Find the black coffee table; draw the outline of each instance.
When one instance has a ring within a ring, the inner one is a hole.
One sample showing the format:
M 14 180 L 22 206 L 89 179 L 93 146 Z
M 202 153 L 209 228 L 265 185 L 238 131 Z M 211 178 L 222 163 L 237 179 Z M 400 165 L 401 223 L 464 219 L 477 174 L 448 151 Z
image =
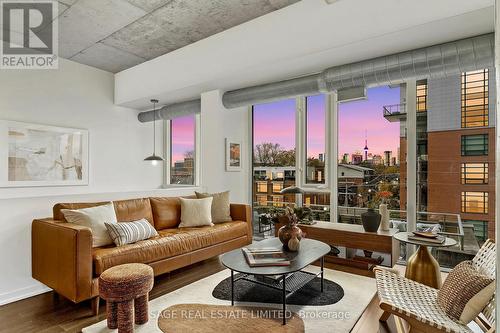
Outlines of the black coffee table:
M 300 250 L 297 252 L 285 252 L 292 265 L 285 266 L 249 267 L 241 249 L 237 249 L 224 254 L 221 258 L 222 264 L 226 267 L 231 270 L 231 305 L 234 305 L 234 286 L 236 281 L 240 280 L 244 280 L 282 291 L 283 317 L 283 324 L 286 324 L 286 299 L 291 295 L 318 276 L 321 276 L 321 290 L 323 293 L 323 286 L 324 256 L 330 252 L 330 246 L 322 242 L 311 239 L 302 239 L 300 243 Z M 276 247 L 281 248 L 282 244 L 278 238 L 270 238 L 248 246 L 249 248 Z M 318 274 L 303 271 L 303 269 L 319 259 L 322 267 Z M 258 279 L 258 276 L 274 276 L 279 275 L 283 276 L 279 281 L 265 280 Z M 234 272 L 242 273 L 235 279 Z

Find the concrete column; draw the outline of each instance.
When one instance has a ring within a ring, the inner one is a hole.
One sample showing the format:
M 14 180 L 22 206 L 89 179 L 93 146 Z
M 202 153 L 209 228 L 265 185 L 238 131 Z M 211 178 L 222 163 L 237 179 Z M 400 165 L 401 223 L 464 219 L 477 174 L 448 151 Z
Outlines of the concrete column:
M 417 160 L 416 115 L 416 79 L 406 81 L 406 107 L 407 119 L 406 123 L 407 129 L 406 128 L 407 155 L 406 159 L 407 161 L 407 231 L 412 231 L 416 230 L 417 211 L 416 210 L 417 176 Z M 415 248 L 414 246 L 408 246 L 407 250 L 407 259 L 414 252 Z

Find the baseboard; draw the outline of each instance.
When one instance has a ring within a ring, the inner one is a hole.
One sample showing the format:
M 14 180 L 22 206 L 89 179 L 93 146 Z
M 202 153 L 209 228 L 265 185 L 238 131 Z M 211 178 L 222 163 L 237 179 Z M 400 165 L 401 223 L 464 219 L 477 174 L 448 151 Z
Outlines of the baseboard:
M 52 290 L 46 286 L 41 284 L 39 285 L 35 285 L 19 289 L 6 293 L 0 294 L 0 306 L 18 301 L 27 298 L 48 292 Z

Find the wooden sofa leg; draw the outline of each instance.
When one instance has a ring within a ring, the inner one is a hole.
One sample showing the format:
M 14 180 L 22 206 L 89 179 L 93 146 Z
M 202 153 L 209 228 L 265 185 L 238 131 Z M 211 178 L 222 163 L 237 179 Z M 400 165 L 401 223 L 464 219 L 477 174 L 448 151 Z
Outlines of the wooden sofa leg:
M 386 311 L 385 310 L 379 319 L 379 321 L 384 322 L 386 322 L 391 314 L 392 313 L 390 313 Z
M 91 299 L 91 306 L 93 315 L 96 316 L 99 314 L 99 303 L 100 299 L 97 295 L 97 297 Z
M 60 302 L 60 295 L 55 291 L 53 291 L 52 294 L 52 296 L 54 304 L 56 304 Z

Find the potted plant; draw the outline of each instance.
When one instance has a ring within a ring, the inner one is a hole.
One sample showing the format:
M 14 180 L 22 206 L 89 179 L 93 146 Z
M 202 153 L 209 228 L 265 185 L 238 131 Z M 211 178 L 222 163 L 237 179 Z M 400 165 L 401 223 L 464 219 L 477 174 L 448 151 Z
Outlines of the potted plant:
M 363 227 L 366 232 L 377 232 L 378 228 L 379 228 L 381 219 L 381 215 L 377 212 L 375 212 L 374 208 L 377 207 L 378 199 L 376 195 L 373 199 L 368 202 L 368 210 L 365 212 L 361 214 L 361 218 Z

